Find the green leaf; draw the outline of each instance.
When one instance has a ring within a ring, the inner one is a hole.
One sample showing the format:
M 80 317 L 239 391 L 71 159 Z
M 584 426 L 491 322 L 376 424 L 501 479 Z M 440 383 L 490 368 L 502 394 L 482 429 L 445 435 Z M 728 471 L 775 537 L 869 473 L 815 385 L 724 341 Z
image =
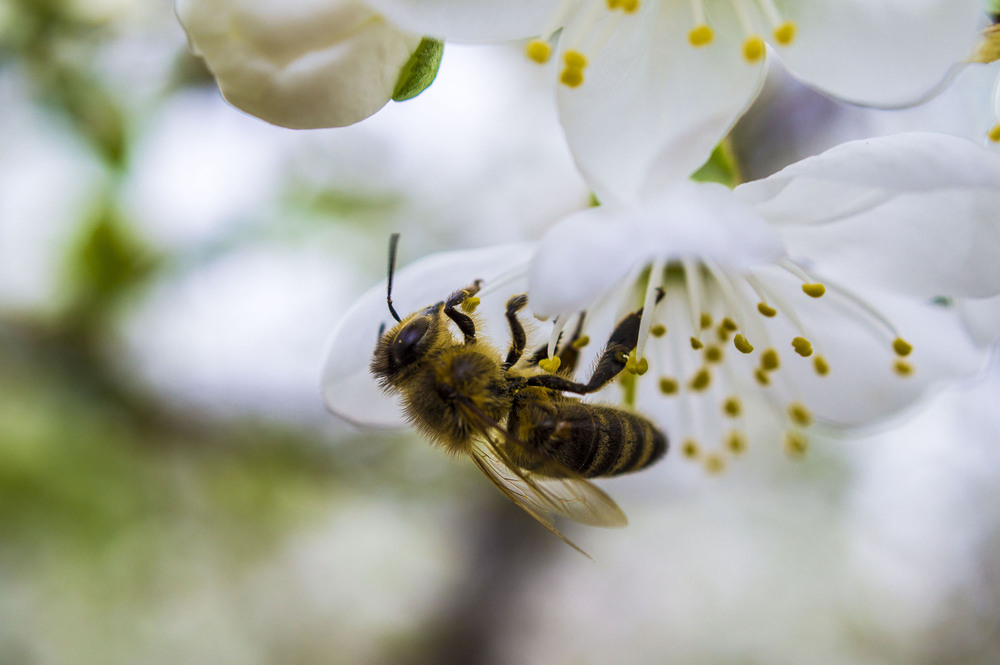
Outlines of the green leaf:
M 691 176 L 692 180 L 700 182 L 717 182 L 732 188 L 739 184 L 742 180 L 739 166 L 727 138 L 716 147 L 707 161 Z
M 400 102 L 414 98 L 431 85 L 437 74 L 444 48 L 443 42 L 432 38 L 424 37 L 410 58 L 401 70 L 392 98 L 395 101 Z

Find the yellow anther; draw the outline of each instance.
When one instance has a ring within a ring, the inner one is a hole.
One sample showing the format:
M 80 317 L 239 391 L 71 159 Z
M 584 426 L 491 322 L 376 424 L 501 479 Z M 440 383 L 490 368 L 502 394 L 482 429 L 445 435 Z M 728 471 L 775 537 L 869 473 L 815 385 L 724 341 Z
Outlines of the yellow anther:
M 912 353 L 913 346 L 901 338 L 896 338 L 893 342 L 893 348 L 896 354 L 901 357 L 905 357 Z
M 809 357 L 813 352 L 812 346 L 810 341 L 803 337 L 795 337 L 792 341 L 792 346 L 797 354 L 803 357 Z
M 722 472 L 725 467 L 725 462 L 723 458 L 716 453 L 712 453 L 705 458 L 705 469 L 709 474 L 716 475 Z
M 621 0 L 606 0 L 606 5 L 609 10 L 614 10 L 618 8 L 621 4 Z
M 796 35 L 797 27 L 794 22 L 786 21 L 774 29 L 773 36 L 777 43 L 786 46 L 792 43 Z
M 560 75 L 560 82 L 568 87 L 573 88 L 579 87 L 583 82 L 583 74 L 582 69 L 573 69 L 568 67 L 562 71 Z
M 774 371 L 780 367 L 780 359 L 776 350 L 772 348 L 764 351 L 761 356 L 761 369 L 768 371 Z
M 710 313 L 701 313 L 699 322 L 701 330 L 707 329 L 711 327 L 713 322 L 712 317 Z
M 788 407 L 787 411 L 790 419 L 798 425 L 805 427 L 812 423 L 812 414 L 803 404 L 796 402 L 792 402 Z
M 996 123 L 988 132 L 987 135 L 990 140 L 994 142 L 1000 142 L 1000 123 Z
M 700 451 L 698 444 L 694 439 L 688 438 L 683 441 L 681 447 L 682 453 L 685 457 L 693 459 L 699 455 Z
M 818 375 L 823 376 L 828 375 L 830 370 L 829 365 L 823 356 L 817 355 L 814 359 L 813 363 L 814 369 Z
M 754 348 L 748 341 L 745 336 L 741 334 L 737 334 L 734 338 L 734 345 L 741 353 L 748 354 L 752 352 Z
M 826 290 L 824 285 L 820 283 L 807 283 L 802 285 L 802 291 L 811 297 L 816 298 L 822 297 L 825 294 Z
M 691 29 L 688 34 L 689 43 L 693 46 L 700 47 L 704 46 L 712 42 L 714 38 L 714 32 L 711 27 L 706 24 L 700 24 Z
M 796 458 L 800 458 L 804 456 L 808 450 L 808 441 L 803 433 L 796 431 L 790 431 L 785 433 L 784 442 L 785 452 L 790 456 Z
M 722 326 L 718 326 L 716 330 L 717 330 L 717 337 L 719 342 L 724 343 L 729 340 L 729 331 Z
M 754 376 L 757 382 L 762 386 L 766 386 L 770 384 L 770 379 L 767 373 L 763 369 L 757 368 L 754 372 Z
M 526 54 L 528 58 L 539 64 L 544 64 L 550 59 L 552 52 L 552 45 L 545 41 L 536 39 L 529 42 L 526 47 Z
M 567 50 L 564 56 L 564 62 L 566 67 L 570 69 L 584 69 L 587 65 L 587 59 L 583 54 L 575 50 Z
M 894 363 L 894 370 L 896 374 L 902 377 L 910 376 L 914 371 L 914 367 L 905 361 L 899 360 Z
M 539 368 L 546 372 L 553 373 L 559 369 L 562 360 L 557 356 L 543 359 L 538 362 Z
M 742 412 L 742 404 L 738 397 L 728 397 L 723 404 L 723 411 L 727 416 L 735 418 L 740 416 Z
M 583 335 L 578 338 L 572 342 L 572 347 L 578 350 L 583 348 L 589 344 L 590 340 L 589 336 Z
M 650 334 L 655 337 L 659 338 L 664 336 L 667 332 L 666 326 L 659 324 L 654 324 L 650 329 Z
M 721 328 L 729 332 L 735 332 L 738 328 L 737 324 L 733 320 L 728 317 L 725 317 L 720 324 Z
M 701 341 L 695 337 L 691 337 L 690 342 L 692 349 L 697 350 L 701 349 L 704 345 Z
M 639 359 L 635 362 L 634 373 L 640 376 L 645 374 L 648 370 L 649 366 L 648 360 L 644 357 Z
M 677 380 L 669 377 L 661 377 L 659 381 L 659 388 L 662 393 L 666 395 L 673 395 L 677 393 L 679 389 L 679 385 Z
M 761 302 L 756 306 L 759 312 L 766 317 L 773 317 L 777 315 L 777 310 L 776 310 L 765 303 Z
M 636 12 L 639 8 L 640 4 L 640 0 L 619 0 L 619 5 L 625 13 L 632 13 Z
M 715 345 L 711 345 L 706 348 L 704 352 L 704 357 L 707 362 L 712 363 L 717 363 L 721 361 L 723 357 L 723 353 L 721 348 Z
M 689 382 L 688 387 L 691 391 L 699 392 L 705 390 L 711 384 L 711 374 L 707 368 L 702 368 L 695 374 Z
M 764 56 L 765 50 L 765 45 L 763 40 L 757 35 L 752 35 L 745 40 L 742 47 L 742 52 L 745 59 L 750 63 L 758 61 Z
M 471 313 L 477 308 L 481 301 L 479 297 L 473 296 L 466 299 L 461 305 L 461 309 L 467 313 Z
M 740 455 L 745 451 L 747 446 L 745 437 L 743 433 L 737 430 L 733 430 L 726 435 L 725 445 L 732 455 Z

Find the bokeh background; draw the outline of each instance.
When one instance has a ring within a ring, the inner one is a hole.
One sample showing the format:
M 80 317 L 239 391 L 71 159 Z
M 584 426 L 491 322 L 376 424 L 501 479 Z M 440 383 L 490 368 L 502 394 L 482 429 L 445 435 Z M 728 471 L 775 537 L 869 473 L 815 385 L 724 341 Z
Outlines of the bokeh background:
M 0 664 L 608 663 L 927 664 L 1000 662 L 1000 372 L 992 361 L 983 375 L 928 397 L 906 417 L 875 430 L 816 442 L 803 461 L 760 446 L 717 476 L 675 456 L 643 474 L 602 483 L 631 517 L 627 530 L 565 529 L 595 560 L 570 550 L 501 497 L 470 464 L 449 458 L 409 432 L 360 432 L 323 411 L 317 384 L 326 335 L 355 298 L 384 276 L 386 237 L 401 230 L 403 263 L 433 252 L 535 238 L 557 217 L 591 201 L 561 140 L 547 73 L 512 48 L 447 47 L 439 81 L 422 95 L 348 129 L 300 132 L 271 127 L 224 104 L 201 63 L 192 57 L 167 0 L 2 0 L 0 15 Z M 759 176 L 844 138 L 888 130 L 882 115 L 846 110 L 776 75 L 759 107 L 736 128 L 735 143 L 748 175 Z M 942 122 L 959 122 L 961 103 Z

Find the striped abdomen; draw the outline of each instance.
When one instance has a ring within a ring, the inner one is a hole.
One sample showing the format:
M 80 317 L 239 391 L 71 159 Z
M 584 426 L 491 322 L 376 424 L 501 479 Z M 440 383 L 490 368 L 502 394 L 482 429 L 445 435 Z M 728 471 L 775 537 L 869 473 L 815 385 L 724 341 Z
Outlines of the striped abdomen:
M 539 405 L 527 406 L 512 413 L 512 429 L 529 448 L 544 457 L 555 459 L 565 467 L 585 477 L 611 476 L 639 470 L 651 464 L 664 455 L 667 449 L 667 440 L 663 433 L 644 417 L 632 412 L 611 407 L 573 401 L 549 403 L 544 409 Z

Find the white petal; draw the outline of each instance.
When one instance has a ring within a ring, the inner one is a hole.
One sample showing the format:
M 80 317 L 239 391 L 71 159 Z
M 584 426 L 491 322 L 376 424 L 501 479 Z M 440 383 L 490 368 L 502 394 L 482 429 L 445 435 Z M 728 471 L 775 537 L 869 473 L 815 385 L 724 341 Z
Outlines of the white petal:
M 381 391 L 368 369 L 380 326 L 390 327 L 394 324 L 386 304 L 386 285 L 384 281 L 363 295 L 345 315 L 331 335 L 321 375 L 321 388 L 324 401 L 330 411 L 357 425 L 394 427 L 404 425 L 399 399 L 388 396 Z M 401 317 L 444 299 L 455 290 L 465 287 L 477 279 L 484 279 L 484 292 L 501 277 L 524 266 L 533 246 L 520 244 L 447 253 L 431 256 L 398 270 L 394 278 L 393 303 Z M 524 290 L 523 280 L 509 283 L 511 293 Z M 507 295 L 506 289 L 495 309 L 501 312 Z
M 559 97 L 560 115 L 579 167 L 603 202 L 633 201 L 648 184 L 686 178 L 700 166 L 758 92 L 763 79 L 764 65 L 746 63 L 739 51 L 739 29 L 730 13 L 723 13 L 716 28 L 717 40 L 701 49 L 689 45 L 686 32 L 690 27 L 690 9 L 686 3 L 647 3 L 635 14 L 620 18 L 612 11 L 587 33 L 600 34 L 608 21 L 618 21 L 603 47 L 590 52 L 580 24 L 569 24 L 560 41 L 561 49 L 579 47 L 589 60 L 583 84 L 573 89 L 560 84 Z
M 785 254 L 774 230 L 748 206 L 744 205 L 725 187 L 712 183 L 677 182 L 668 186 L 656 197 L 640 205 L 627 207 L 602 206 L 571 215 L 551 229 L 543 238 L 540 249 L 532 262 L 529 281 L 533 307 L 538 314 L 549 315 L 579 311 L 633 272 L 657 258 L 667 261 L 689 257 L 712 262 L 727 268 L 739 269 L 776 260 Z
M 536 36 L 542 32 L 560 4 L 560 0 L 369 0 L 370 4 L 401 27 L 417 33 L 455 41 L 501 41 Z
M 272 123 L 291 128 L 309 128 L 343 126 L 357 122 L 376 112 L 391 98 L 402 68 L 419 44 L 421 36 L 401 32 L 362 2 L 338 0 L 297 0 L 278 4 L 267 0 L 177 0 L 176 11 L 188 34 L 192 51 L 204 58 L 226 99 L 236 107 Z
M 903 134 L 843 145 L 790 166 L 768 179 L 739 186 L 736 193 L 772 222 L 781 225 L 782 238 L 793 258 L 805 258 L 834 279 L 856 284 L 861 283 L 920 296 L 989 296 L 1000 292 L 1000 263 L 996 259 L 996 249 L 1000 244 L 1000 158 L 966 140 L 946 135 Z
M 980 0 L 827 0 L 812 2 L 788 2 L 784 14 L 797 24 L 798 32 L 794 44 L 779 49 L 782 58 L 798 77 L 823 91 L 852 102 L 888 106 L 917 102 L 943 80 L 953 65 L 967 59 L 972 53 L 983 17 Z
M 959 300 L 955 304 L 972 338 L 980 345 L 987 346 L 995 342 L 1000 336 L 1000 296 L 988 298 Z

